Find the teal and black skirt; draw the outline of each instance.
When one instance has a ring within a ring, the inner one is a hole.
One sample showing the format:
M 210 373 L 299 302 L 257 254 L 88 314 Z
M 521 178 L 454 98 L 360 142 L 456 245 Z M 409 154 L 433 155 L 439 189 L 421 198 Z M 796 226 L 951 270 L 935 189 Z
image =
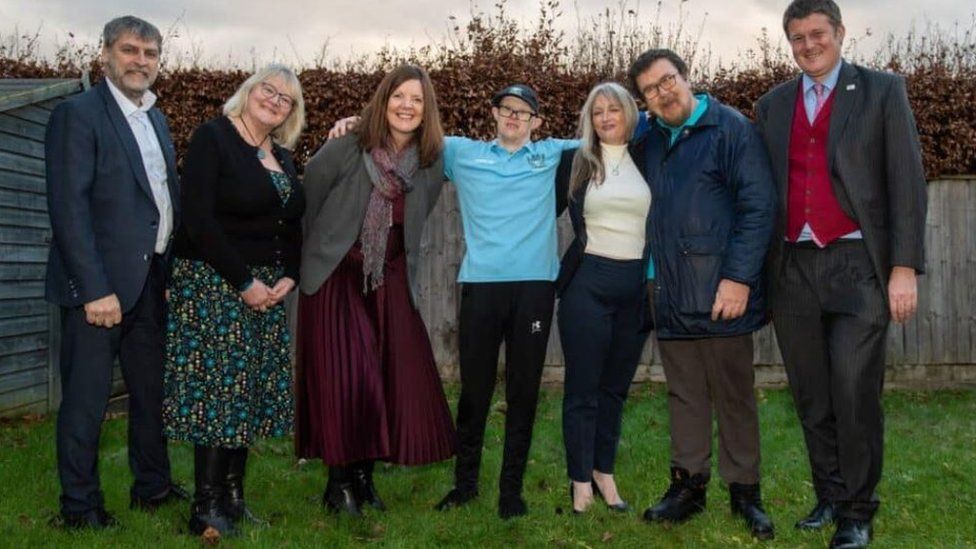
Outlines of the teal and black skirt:
M 242 300 L 237 290 L 233 288 L 208 264 L 199 260 L 175 259 L 171 280 L 167 326 L 163 413 L 165 435 L 170 439 L 183 440 L 199 445 L 235 448 L 250 446 L 256 439 L 290 434 L 293 426 L 293 402 L 290 342 L 284 305 L 280 303 L 264 313 L 253 311 Z M 283 276 L 282 268 L 257 266 L 250 269 L 253 275 L 270 286 Z

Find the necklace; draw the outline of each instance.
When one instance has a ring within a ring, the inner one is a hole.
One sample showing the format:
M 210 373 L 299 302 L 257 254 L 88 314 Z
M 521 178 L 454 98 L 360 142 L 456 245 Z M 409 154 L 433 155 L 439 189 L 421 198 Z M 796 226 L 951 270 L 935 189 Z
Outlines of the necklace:
M 257 148 L 256 156 L 259 160 L 263 160 L 267 155 L 262 147 L 263 143 L 267 140 L 271 133 L 265 135 L 263 139 L 255 145 L 256 150 Z M 246 132 L 252 141 L 257 141 L 249 129 L 244 119 L 243 114 L 239 118 Z
M 618 158 L 615 164 L 611 169 L 611 173 L 615 176 L 619 176 L 620 166 L 624 158 L 628 153 L 627 149 L 625 147 L 622 152 Z

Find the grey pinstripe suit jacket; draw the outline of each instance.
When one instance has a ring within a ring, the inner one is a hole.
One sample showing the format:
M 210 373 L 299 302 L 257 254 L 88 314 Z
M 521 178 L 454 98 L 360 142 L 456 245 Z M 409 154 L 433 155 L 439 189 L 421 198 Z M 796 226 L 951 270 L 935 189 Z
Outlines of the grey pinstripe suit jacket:
M 892 266 L 912 267 L 920 274 L 924 269 L 924 233 L 927 202 L 926 185 L 917 129 L 908 99 L 904 80 L 901 76 L 872 70 L 843 61 L 836 89 L 828 137 L 828 162 L 833 190 L 844 212 L 858 222 L 878 278 L 886 288 Z M 768 265 L 772 274 L 779 271 L 785 228 L 789 168 L 788 153 L 795 103 L 801 78 L 797 76 L 766 93 L 756 104 L 757 121 L 768 150 L 779 194 L 779 218 Z

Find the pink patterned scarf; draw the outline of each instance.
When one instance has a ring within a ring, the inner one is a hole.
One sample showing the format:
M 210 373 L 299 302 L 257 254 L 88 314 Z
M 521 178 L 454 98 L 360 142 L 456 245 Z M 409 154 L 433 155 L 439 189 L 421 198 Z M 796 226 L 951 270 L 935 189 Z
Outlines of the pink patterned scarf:
M 363 160 L 373 185 L 365 217 L 360 235 L 360 243 L 363 255 L 363 294 L 367 293 L 370 289 L 375 290 L 384 283 L 384 266 L 389 230 L 392 225 L 393 202 L 403 194 L 411 189 L 410 181 L 419 166 L 419 156 L 415 146 L 411 146 L 397 153 L 386 147 L 377 147 L 367 152 L 363 151 Z

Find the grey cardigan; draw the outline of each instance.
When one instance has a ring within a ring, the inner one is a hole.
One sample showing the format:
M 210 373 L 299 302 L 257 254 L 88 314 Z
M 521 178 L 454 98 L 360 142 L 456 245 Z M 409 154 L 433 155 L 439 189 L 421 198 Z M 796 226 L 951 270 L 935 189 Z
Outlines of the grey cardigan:
M 338 265 L 359 237 L 373 185 L 366 169 L 358 143 L 358 134 L 349 135 L 329 141 L 319 149 L 306 165 L 303 183 L 307 204 L 303 222 L 304 234 L 300 273 L 300 291 L 308 295 L 316 293 Z M 408 277 L 412 301 L 416 303 L 416 271 L 419 260 L 420 242 L 426 218 L 437 202 L 444 183 L 443 159 L 439 158 L 430 166 L 418 169 L 411 181 L 412 189 L 405 196 L 404 233 Z

